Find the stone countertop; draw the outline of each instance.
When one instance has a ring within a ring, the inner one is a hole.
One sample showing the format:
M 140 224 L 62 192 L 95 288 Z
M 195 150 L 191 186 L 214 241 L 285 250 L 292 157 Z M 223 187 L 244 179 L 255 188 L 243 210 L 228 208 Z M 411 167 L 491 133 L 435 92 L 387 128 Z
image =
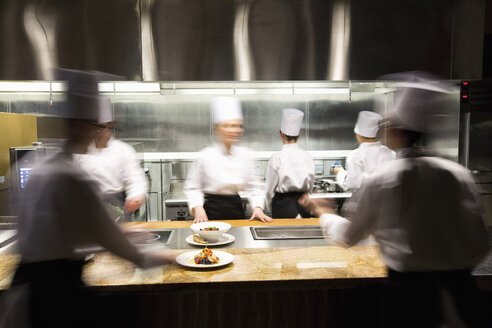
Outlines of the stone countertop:
M 226 266 L 214 269 L 188 269 L 175 263 L 148 269 L 139 269 L 132 264 L 109 253 L 99 253 L 86 265 L 83 274 L 84 280 L 89 286 L 106 287 L 117 290 L 140 290 L 142 285 L 149 285 L 143 289 L 164 289 L 183 288 L 183 285 L 191 285 L 212 283 L 246 283 L 273 282 L 277 285 L 289 281 L 298 284 L 303 282 L 338 279 L 342 281 L 348 279 L 370 279 L 386 277 L 386 268 L 379 256 L 379 250 L 377 246 L 357 246 L 347 249 L 331 246 L 316 247 L 276 248 L 265 248 L 247 249 L 243 248 L 227 249 L 235 257 L 233 262 Z M 12 275 L 19 260 L 19 255 L 0 255 L 0 290 L 8 287 Z M 177 256 L 187 250 L 168 250 Z M 196 254 L 201 250 L 197 249 Z
M 379 246 L 363 245 L 346 249 L 327 245 L 325 246 L 258 248 L 229 248 L 225 250 L 235 256 L 233 263 L 216 269 L 187 269 L 175 263 L 149 269 L 139 269 L 132 264 L 108 253 L 99 253 L 86 265 L 83 276 L 87 284 L 96 290 L 119 291 L 149 291 L 194 288 L 212 288 L 233 283 L 235 288 L 266 284 L 278 286 L 303 286 L 315 288 L 317 284 L 340 286 L 351 286 L 362 283 L 384 280 L 387 273 L 386 267 L 380 257 Z M 257 221 L 237 220 L 224 221 L 236 226 L 301 225 L 314 225 L 319 223 L 318 219 L 278 219 L 269 224 Z M 19 259 L 19 255 L 0 255 L 0 289 L 7 288 Z M 187 228 L 192 224 L 191 220 L 163 222 L 129 223 L 128 225 L 151 229 L 176 228 Z M 479 282 L 479 286 L 489 289 L 491 275 L 477 275 L 484 283 Z M 168 250 L 176 255 L 191 250 L 187 249 Z
M 331 246 L 315 246 L 310 247 L 248 248 L 229 248 L 225 250 L 235 256 L 233 263 L 226 266 L 214 269 L 188 269 L 175 263 L 149 269 L 139 269 L 132 264 L 108 253 L 99 253 L 86 265 L 83 276 L 88 285 L 99 288 L 115 290 L 122 289 L 126 290 L 131 289 L 139 290 L 147 288 L 156 289 L 182 288 L 186 286 L 207 285 L 210 281 L 216 284 L 225 283 L 254 283 L 269 282 L 277 284 L 283 282 L 292 282 L 297 284 L 302 281 L 310 282 L 340 279 L 365 279 L 384 278 L 386 274 L 386 268 L 379 255 L 379 248 L 375 246 L 358 246 L 348 249 Z M 235 226 L 302 225 L 314 225 L 319 223 L 318 219 L 278 219 L 269 224 L 258 221 L 236 220 L 225 221 Z M 0 255 L 0 289 L 7 288 L 19 259 L 19 255 L 12 254 L 8 255 Z M 127 225 L 150 229 L 177 228 L 187 228 L 193 223 L 190 221 L 173 221 L 167 222 L 130 223 Z M 176 255 L 191 250 L 187 249 L 168 250 Z M 197 253 L 201 250 L 196 248 Z

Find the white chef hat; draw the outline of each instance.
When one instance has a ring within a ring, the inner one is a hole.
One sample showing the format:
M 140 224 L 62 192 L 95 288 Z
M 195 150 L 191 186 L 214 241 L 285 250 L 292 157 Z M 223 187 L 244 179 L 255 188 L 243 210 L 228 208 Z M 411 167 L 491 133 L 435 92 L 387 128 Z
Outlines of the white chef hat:
M 378 123 L 384 117 L 374 112 L 366 111 L 359 112 L 357 121 L 354 130 L 355 133 L 361 136 L 368 138 L 375 138 L 377 134 L 379 128 Z
M 239 99 L 232 97 L 217 97 L 212 100 L 210 107 L 211 108 L 213 124 L 218 124 L 229 120 L 238 119 L 243 120 L 241 105 Z
M 286 135 L 291 136 L 298 136 L 301 128 L 304 115 L 302 111 L 295 109 L 291 108 L 287 108 L 282 111 L 281 131 Z
M 111 102 L 109 98 L 105 97 L 100 97 L 99 101 L 100 105 L 100 111 L 99 116 L 98 123 L 108 123 L 113 122 L 113 115 Z
M 399 81 L 395 83 L 396 89 L 393 95 L 393 104 L 385 116 L 383 123 L 401 127 L 407 130 L 418 132 L 429 132 L 429 121 L 434 116 L 439 114 L 440 106 L 442 106 L 441 95 L 454 93 L 458 90 L 456 85 L 448 81 L 439 80 L 437 77 L 424 72 L 410 72 L 388 75 L 384 77 L 387 79 L 393 79 Z
M 67 81 L 68 86 L 67 95 L 67 108 L 64 109 L 61 116 L 65 118 L 73 119 L 88 120 L 97 122 L 99 118 L 99 111 L 100 105 L 99 101 L 98 80 L 97 73 L 76 70 L 62 69 L 57 69 L 58 80 Z

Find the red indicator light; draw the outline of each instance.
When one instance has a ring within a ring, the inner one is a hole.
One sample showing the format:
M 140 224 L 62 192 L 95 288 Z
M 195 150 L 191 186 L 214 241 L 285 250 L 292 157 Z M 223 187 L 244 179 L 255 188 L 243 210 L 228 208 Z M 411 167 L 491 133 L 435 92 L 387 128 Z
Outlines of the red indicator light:
M 467 84 L 468 86 L 468 82 L 463 82 L 462 84 L 466 86 Z
M 462 98 L 466 99 L 467 97 L 468 99 L 468 95 L 462 95 Z

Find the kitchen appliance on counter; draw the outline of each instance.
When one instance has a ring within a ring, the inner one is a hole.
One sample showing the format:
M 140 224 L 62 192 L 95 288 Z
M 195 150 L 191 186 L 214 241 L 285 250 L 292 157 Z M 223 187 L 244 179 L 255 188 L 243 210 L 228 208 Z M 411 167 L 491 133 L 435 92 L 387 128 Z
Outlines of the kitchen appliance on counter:
M 323 177 L 320 178 L 315 180 L 314 185 L 313 192 L 324 193 L 343 193 L 345 192 L 345 188 L 336 181 L 336 180 Z
M 14 195 L 22 191 L 24 188 L 34 167 L 48 155 L 58 151 L 59 148 L 53 145 L 42 145 L 39 143 L 33 143 L 33 146 L 17 147 L 10 147 L 10 155 L 11 177 L 12 188 Z
M 194 219 L 189 212 L 187 204 L 186 197 L 183 191 L 184 185 L 184 181 L 175 181 L 170 184 L 168 193 L 165 198 L 164 204 L 165 208 L 165 218 L 168 220 L 192 220 Z

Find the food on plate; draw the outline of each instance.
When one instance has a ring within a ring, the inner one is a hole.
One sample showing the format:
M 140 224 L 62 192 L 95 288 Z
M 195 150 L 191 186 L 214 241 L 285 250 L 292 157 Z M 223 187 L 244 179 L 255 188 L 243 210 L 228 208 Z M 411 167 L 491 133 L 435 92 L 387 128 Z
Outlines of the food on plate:
M 194 234 L 196 235 L 193 235 L 193 241 L 198 242 L 196 243 L 207 244 L 207 241 L 206 240 L 202 238 L 198 235 Z
M 199 230 L 204 231 L 219 231 L 219 228 L 215 227 L 206 227 L 202 229 Z
M 215 264 L 219 263 L 219 258 L 213 254 L 212 250 L 211 250 L 206 247 L 201 251 L 201 252 L 194 256 L 194 263 L 197 264 Z

